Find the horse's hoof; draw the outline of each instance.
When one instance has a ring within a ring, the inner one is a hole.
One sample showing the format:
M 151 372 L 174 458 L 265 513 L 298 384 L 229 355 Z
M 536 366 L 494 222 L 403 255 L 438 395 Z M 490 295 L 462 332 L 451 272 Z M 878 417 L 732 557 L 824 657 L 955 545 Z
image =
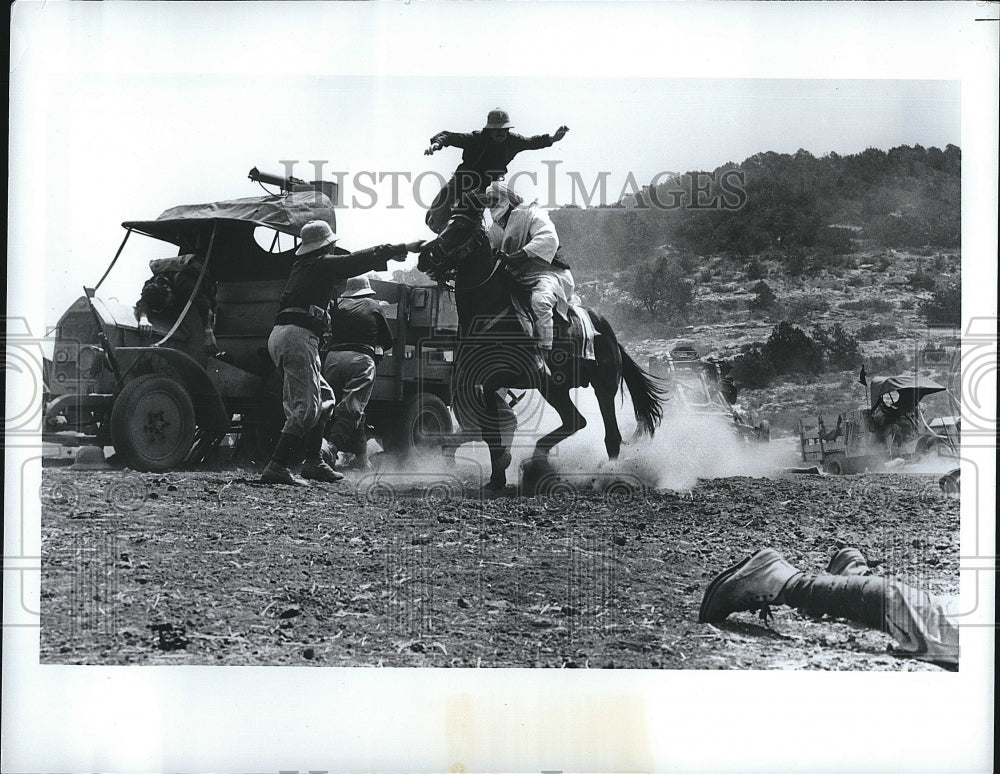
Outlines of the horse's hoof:
M 556 476 L 556 468 L 550 463 L 547 455 L 534 455 L 521 464 L 521 487 L 525 496 L 536 496 L 539 483 L 545 480 L 551 479 Z
M 488 491 L 497 492 L 503 491 L 506 487 L 506 479 L 505 478 L 497 479 L 491 478 L 485 487 Z

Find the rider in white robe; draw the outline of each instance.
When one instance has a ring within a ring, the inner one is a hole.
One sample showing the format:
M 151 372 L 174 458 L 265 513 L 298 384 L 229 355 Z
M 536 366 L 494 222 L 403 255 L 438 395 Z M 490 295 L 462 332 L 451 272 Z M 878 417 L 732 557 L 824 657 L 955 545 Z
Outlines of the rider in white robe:
M 519 195 L 500 182 L 493 182 L 483 195 L 484 202 L 489 208 L 493 222 L 488 233 L 491 246 L 505 254 L 504 261 L 512 275 L 531 291 L 531 307 L 535 317 L 535 337 L 543 351 L 551 351 L 553 344 L 553 314 L 557 311 L 565 318 L 575 284 L 569 268 L 558 268 L 552 265 L 559 243 L 554 225 L 546 212 L 533 203 L 525 204 Z

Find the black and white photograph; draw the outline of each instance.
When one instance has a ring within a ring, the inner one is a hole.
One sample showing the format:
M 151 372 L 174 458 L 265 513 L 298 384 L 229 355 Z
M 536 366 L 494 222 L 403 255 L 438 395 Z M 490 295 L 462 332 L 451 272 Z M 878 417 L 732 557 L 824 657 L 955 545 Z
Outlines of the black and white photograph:
M 997 281 L 997 5 L 912 3 L 27 3 L 13 5 L 5 348 L 4 771 L 748 771 L 989 771 L 993 753 Z

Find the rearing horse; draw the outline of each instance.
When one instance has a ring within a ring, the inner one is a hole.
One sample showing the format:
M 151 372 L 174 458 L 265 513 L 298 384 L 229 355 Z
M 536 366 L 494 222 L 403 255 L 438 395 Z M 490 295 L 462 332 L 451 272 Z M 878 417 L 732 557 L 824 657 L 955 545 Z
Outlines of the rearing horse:
M 621 346 L 609 322 L 594 310 L 586 309 L 597 335 L 593 346 L 596 360 L 582 359 L 557 315 L 556 341 L 549 361 L 551 374 L 540 369 L 539 349 L 518 310 L 528 307 L 526 292 L 506 271 L 492 249 L 478 213 L 453 215 L 439 237 L 424 245 L 417 267 L 441 284 L 453 279 L 459 320 L 459 340 L 454 363 L 453 409 L 465 429 L 477 429 L 489 447 L 492 469 L 489 487 L 501 490 L 506 484 L 506 470 L 512 461 L 509 451 L 516 419 L 497 391 L 502 388 L 537 389 L 558 414 L 562 424 L 535 442 L 534 458 L 544 460 L 554 446 L 587 425 L 571 399 L 571 388 L 593 385 L 605 427 L 605 446 L 610 460 L 619 457 L 622 439 L 616 417 L 614 401 L 623 380 L 631 395 L 638 431 L 651 435 L 662 418 L 664 391 L 655 378 L 640 368 Z

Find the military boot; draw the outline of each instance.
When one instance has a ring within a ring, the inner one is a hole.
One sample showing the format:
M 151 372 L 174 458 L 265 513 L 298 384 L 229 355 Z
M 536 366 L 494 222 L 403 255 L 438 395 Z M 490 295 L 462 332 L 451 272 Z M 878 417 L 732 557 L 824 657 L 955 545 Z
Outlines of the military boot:
M 871 571 L 866 560 L 859 550 L 854 548 L 841 548 L 833 557 L 827 567 L 826 573 L 836 575 L 870 575 Z
M 770 615 L 769 604 L 780 603 L 783 589 L 793 577 L 803 574 L 791 565 L 776 550 L 768 548 L 760 551 L 719 574 L 710 584 L 704 596 L 699 613 L 699 623 L 720 622 L 733 612 L 760 610 L 764 621 Z
M 815 617 L 826 615 L 850 620 L 881 631 L 886 631 L 886 599 L 887 581 L 884 577 L 857 575 L 801 574 L 788 582 L 782 592 L 780 602 Z
M 292 475 L 288 467 L 290 458 L 299 444 L 299 439 L 295 436 L 288 433 L 282 433 L 273 451 L 271 459 L 259 478 L 260 483 L 306 486 L 306 482 Z
M 266 466 L 261 475 L 259 480 L 261 483 L 300 486 L 308 486 L 307 482 L 293 475 L 289 468 L 275 464 L 273 461 Z
M 342 473 L 337 472 L 326 463 L 320 460 L 307 460 L 303 465 L 301 474 L 304 479 L 313 480 L 330 483 L 341 481 L 344 477 Z
M 321 418 L 319 422 L 308 432 L 304 440 L 306 452 L 306 457 L 301 474 L 304 479 L 332 483 L 342 480 L 344 476 L 335 470 L 322 459 L 322 450 L 324 439 L 325 419 Z

